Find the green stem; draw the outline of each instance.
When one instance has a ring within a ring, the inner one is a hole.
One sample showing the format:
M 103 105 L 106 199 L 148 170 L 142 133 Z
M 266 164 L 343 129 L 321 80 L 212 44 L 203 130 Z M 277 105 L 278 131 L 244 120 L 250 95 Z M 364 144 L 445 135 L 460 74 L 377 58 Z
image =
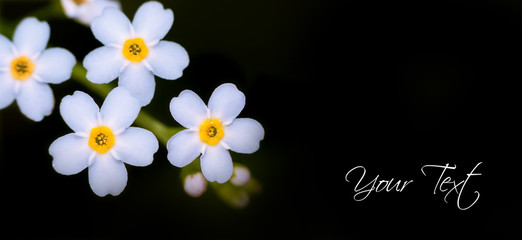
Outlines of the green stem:
M 71 78 L 85 87 L 89 90 L 94 92 L 99 95 L 103 97 L 106 97 L 111 90 L 112 90 L 114 86 L 110 86 L 110 84 L 94 84 L 87 79 L 86 77 L 87 71 L 84 67 L 79 64 L 76 64 L 73 69 Z
M 166 146 L 169 139 L 175 134 L 184 129 L 180 127 L 169 127 L 165 125 L 161 122 L 145 111 L 142 110 L 136 119 L 135 122 L 136 125 L 147 129 L 154 133 L 158 139 L 162 144 Z
M 143 110 L 141 110 L 138 116 L 135 121 L 135 124 L 140 127 L 147 129 L 153 133 L 165 147 L 169 139 L 175 134 L 184 129 L 180 127 L 171 127 L 167 126 L 157 119 L 150 114 Z M 86 76 L 87 70 L 78 64 L 73 68 L 72 79 L 85 87 L 89 90 L 103 97 L 106 97 L 110 91 L 115 87 L 110 84 L 94 84 L 87 80 Z

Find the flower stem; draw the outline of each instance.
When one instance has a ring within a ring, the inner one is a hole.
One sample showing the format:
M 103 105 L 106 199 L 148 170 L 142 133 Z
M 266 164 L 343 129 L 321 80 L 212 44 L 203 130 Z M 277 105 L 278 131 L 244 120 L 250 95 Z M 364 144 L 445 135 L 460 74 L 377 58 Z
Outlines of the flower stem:
M 166 125 L 142 109 L 139 114 L 135 121 L 135 125 L 147 129 L 153 133 L 163 145 L 167 146 L 166 145 L 171 136 L 184 129 L 180 127 L 170 127 Z M 87 70 L 80 65 L 78 63 L 73 69 L 72 76 L 72 80 L 76 81 L 91 91 L 94 92 L 102 97 L 106 97 L 110 91 L 115 87 L 110 84 L 94 84 L 87 80 L 86 75 Z
M 162 144 L 166 146 L 169 139 L 175 134 L 184 129 L 180 127 L 169 127 L 164 124 L 145 111 L 142 110 L 135 121 L 136 125 L 147 129 L 154 133 L 155 135 Z

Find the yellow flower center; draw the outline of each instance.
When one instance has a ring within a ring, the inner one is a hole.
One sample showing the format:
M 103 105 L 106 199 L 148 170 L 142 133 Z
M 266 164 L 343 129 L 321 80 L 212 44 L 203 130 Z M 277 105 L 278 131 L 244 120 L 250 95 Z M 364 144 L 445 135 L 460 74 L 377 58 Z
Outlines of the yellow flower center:
M 86 0 L 72 0 L 76 5 L 80 5 L 86 2 Z
M 217 144 L 221 139 L 224 135 L 224 130 L 220 121 L 221 120 L 215 119 L 206 119 L 200 126 L 200 132 L 199 130 L 200 139 L 204 142 L 208 144 L 213 146 Z
M 14 79 L 24 81 L 22 80 L 27 80 L 32 74 L 34 70 L 35 66 L 33 62 L 27 57 L 25 56 L 21 56 L 11 61 L 11 74 Z
M 147 47 L 143 39 L 141 38 L 135 38 L 133 39 L 129 39 L 125 41 L 122 52 L 123 56 L 129 60 L 133 62 L 137 63 L 141 61 L 146 58 L 149 52 Z
M 114 135 L 109 127 L 104 126 L 100 126 L 92 129 L 90 135 L 89 141 L 88 143 L 91 148 L 101 154 L 105 153 L 112 148 L 115 143 L 115 139 Z

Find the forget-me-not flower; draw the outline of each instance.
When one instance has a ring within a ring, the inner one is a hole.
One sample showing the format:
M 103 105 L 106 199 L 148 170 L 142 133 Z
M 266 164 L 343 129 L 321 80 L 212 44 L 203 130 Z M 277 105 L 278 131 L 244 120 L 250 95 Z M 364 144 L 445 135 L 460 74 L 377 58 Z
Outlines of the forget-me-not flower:
M 115 8 L 106 8 L 101 15 L 93 20 L 91 27 L 94 36 L 105 45 L 94 50 L 85 57 L 83 64 L 87 71 L 87 79 L 94 83 L 107 83 L 119 77 L 119 85 L 129 90 L 140 102 L 142 106 L 149 104 L 153 97 L 155 89 L 154 75 L 171 80 L 181 77 L 184 69 L 188 66 L 189 58 L 185 49 L 177 43 L 162 40 L 171 28 L 174 18 L 172 10 L 164 8 L 161 3 L 153 1 L 142 4 L 137 11 L 132 22 L 127 18 L 123 12 Z
M 171 114 L 177 122 L 187 129 L 181 131 L 174 135 L 167 143 L 168 159 L 174 166 L 183 167 L 190 163 L 201 154 L 201 170 L 206 179 L 211 182 L 223 183 L 229 180 L 233 173 L 233 165 L 229 150 L 241 153 L 252 153 L 258 150 L 260 141 L 264 138 L 264 129 L 258 121 L 248 118 L 236 118 L 242 110 L 245 104 L 245 95 L 233 84 L 228 83 L 221 85 L 215 89 L 211 96 L 207 107 L 198 95 L 189 90 L 185 90 L 171 100 L 170 106 Z
M 100 110 L 92 97 L 78 90 L 72 95 L 64 97 L 60 105 L 60 112 L 65 122 L 74 132 L 61 137 L 54 141 L 49 148 L 49 152 L 53 159 L 52 165 L 57 172 L 66 175 L 76 174 L 88 167 L 89 183 L 94 193 L 99 196 L 112 195 L 119 195 L 125 187 L 127 182 L 127 173 L 124 163 L 136 166 L 147 166 L 153 162 L 153 154 L 157 151 L 159 146 L 156 138 L 150 131 L 140 128 L 130 126 L 137 117 L 141 107 L 136 99 L 125 88 L 117 87 L 109 93 Z
M 41 22 L 32 16 L 21 21 L 15 30 L 12 42 L 2 35 L 0 35 L 0 109 L 7 107 L 15 100 L 22 113 L 30 119 L 34 121 L 40 121 L 46 116 L 50 115 L 54 107 L 54 96 L 52 91 L 48 84 L 58 84 L 70 79 L 73 67 L 76 62 L 74 55 L 67 50 L 62 48 L 53 48 L 45 49 L 50 37 L 50 28 L 47 22 Z

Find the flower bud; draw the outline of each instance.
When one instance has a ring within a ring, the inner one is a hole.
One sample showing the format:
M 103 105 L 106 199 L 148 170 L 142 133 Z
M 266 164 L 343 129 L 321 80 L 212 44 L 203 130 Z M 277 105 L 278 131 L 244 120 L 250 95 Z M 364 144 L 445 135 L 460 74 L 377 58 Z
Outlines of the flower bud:
M 234 174 L 231 180 L 232 183 L 237 186 L 242 186 L 246 184 L 250 179 L 251 177 L 250 172 L 248 168 L 243 166 L 237 166 L 235 167 L 234 168 Z
M 184 181 L 184 189 L 187 194 L 193 197 L 198 197 L 202 195 L 206 190 L 207 186 L 207 182 L 201 172 L 198 172 L 194 174 L 187 175 Z

